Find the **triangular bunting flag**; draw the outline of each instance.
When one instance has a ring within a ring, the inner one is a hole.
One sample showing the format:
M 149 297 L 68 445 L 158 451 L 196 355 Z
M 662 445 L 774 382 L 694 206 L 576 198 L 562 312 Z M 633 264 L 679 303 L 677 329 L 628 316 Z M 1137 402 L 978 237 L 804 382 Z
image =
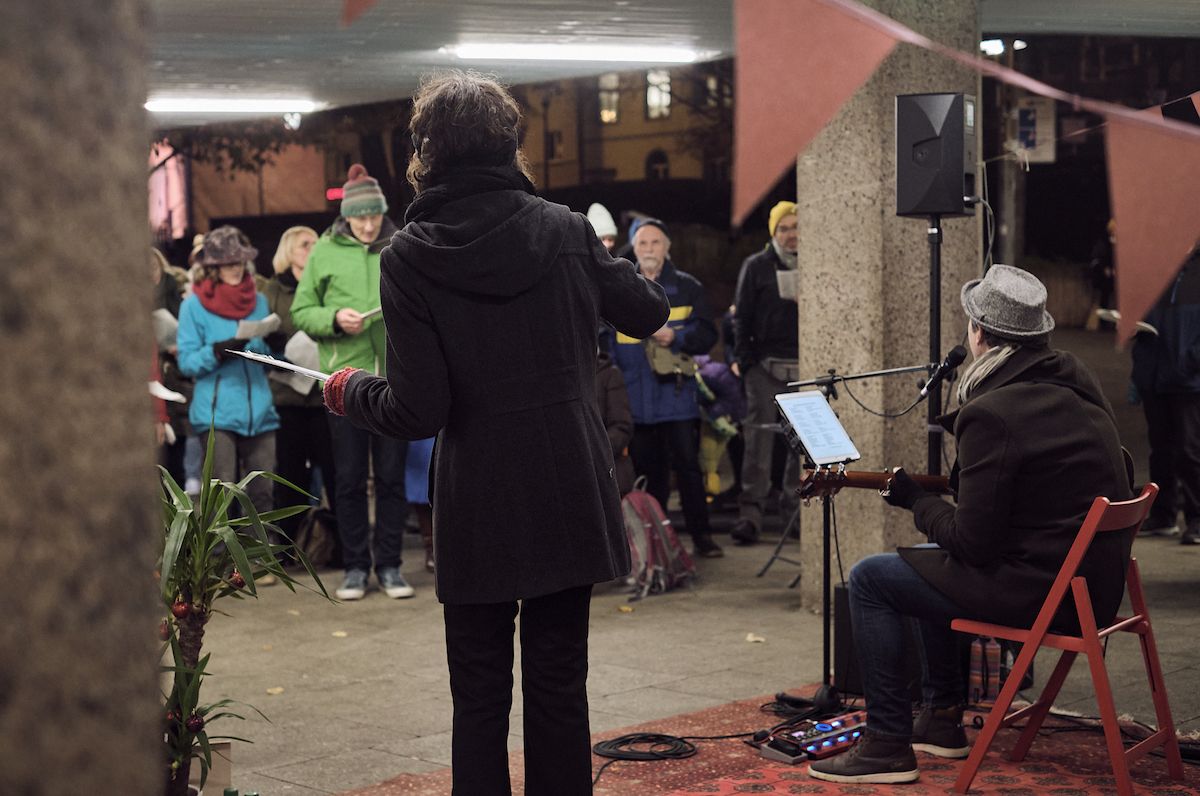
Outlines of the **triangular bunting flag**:
M 1118 325 L 1118 338 L 1124 340 L 1135 334 L 1134 326 L 1153 306 L 1200 238 L 1200 203 L 1196 199 L 1196 186 L 1200 184 L 1200 128 L 1167 129 L 1109 114 L 1106 131 L 1110 201 L 1116 228 L 1115 256 L 1118 305 L 1121 315 Z
M 376 0 L 343 0 L 343 8 L 340 23 L 341 27 L 346 27 L 350 25 L 360 16 L 364 13 L 378 1 Z
M 816 0 L 735 0 L 736 54 L 735 164 L 732 223 L 740 225 L 769 189 L 854 92 L 867 80 L 898 40 L 843 11 Z

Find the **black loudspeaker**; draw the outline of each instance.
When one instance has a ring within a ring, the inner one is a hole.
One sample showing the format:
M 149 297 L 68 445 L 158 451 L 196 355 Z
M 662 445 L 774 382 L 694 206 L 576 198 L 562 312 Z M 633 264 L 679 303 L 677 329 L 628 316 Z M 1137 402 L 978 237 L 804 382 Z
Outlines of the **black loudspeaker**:
M 897 95 L 895 117 L 896 143 L 896 214 L 900 216 L 954 216 L 974 214 L 974 206 L 964 202 L 964 197 L 975 196 L 976 104 L 973 96 L 960 93 Z

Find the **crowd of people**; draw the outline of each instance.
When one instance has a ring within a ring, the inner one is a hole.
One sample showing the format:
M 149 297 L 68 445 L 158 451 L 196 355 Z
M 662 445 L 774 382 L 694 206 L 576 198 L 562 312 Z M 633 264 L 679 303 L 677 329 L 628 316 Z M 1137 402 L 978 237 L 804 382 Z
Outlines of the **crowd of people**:
M 254 274 L 257 252 L 237 228 L 217 227 L 198 241 L 187 272 L 150 253 L 158 313 L 179 319 L 176 336 L 161 335 L 153 374 L 178 400 L 159 405 L 158 428 L 167 467 L 192 490 L 199 486 L 198 452 L 212 444 L 214 476 L 232 481 L 255 469 L 272 470 L 326 498 L 336 519 L 343 601 L 365 597 L 372 572 L 389 598 L 414 595 L 400 570 L 407 517 L 415 514 L 444 613 L 453 714 L 453 793 L 510 793 L 507 745 L 516 618 L 520 614 L 526 794 L 590 794 L 592 776 L 586 687 L 589 607 L 593 585 L 627 575 L 631 564 L 619 500 L 643 477 L 647 491 L 666 507 L 674 479 L 686 530 L 700 558 L 724 555 L 713 537 L 708 502 L 722 491 L 717 464 L 727 448 L 742 485 L 733 541 L 752 545 L 760 535 L 780 438 L 773 398 L 798 376 L 797 223 L 795 203 L 781 202 L 769 211 L 769 241 L 742 264 L 733 305 L 723 322 L 725 362 L 710 355 L 722 334 L 702 283 L 673 260 L 670 228 L 661 219 L 638 217 L 629 228 L 628 257 L 614 255 L 618 228 L 607 210 L 595 204 L 585 217 L 537 197 L 518 140 L 520 107 L 501 85 L 477 75 L 453 71 L 427 80 L 414 99 L 408 179 L 417 193 L 398 230 L 377 182 L 358 164 L 348 171 L 340 215 L 324 233 L 297 226 L 283 233 L 268 276 Z M 997 264 L 960 293 L 973 361 L 958 383 L 958 409 L 939 421 L 955 435 L 958 458 L 949 477 L 958 505 L 925 492 L 900 469 L 884 498 L 908 511 L 930 545 L 865 558 L 849 574 L 849 599 L 869 718 L 862 738 L 848 753 L 809 765 L 810 775 L 833 782 L 907 782 L 919 776 L 913 747 L 945 757 L 965 756 L 964 684 L 949 625 L 954 616 L 1020 624 L 1035 612 L 1094 496 L 1127 499 L 1132 493 L 1111 409 L 1086 365 L 1048 345 L 1053 324 L 1042 283 L 1022 269 Z M 1135 378 L 1150 420 L 1195 430 L 1199 328 L 1195 257 L 1152 315 L 1155 335 L 1138 341 Z M 1194 462 L 1198 432 L 1161 440 L 1165 504 L 1150 529 L 1174 525 L 1174 481 L 1187 523 L 1184 543 L 1200 541 Z M 1132 539 L 1114 534 L 1085 558 L 1098 618 L 1111 618 L 1120 600 Z M 914 722 L 898 642 L 908 618 L 918 619 L 925 699 Z M 235 351 L 267 353 L 331 373 L 323 385 L 268 372 Z M 261 485 L 250 492 L 259 511 L 292 498 Z M 1052 480 L 1057 484 L 1037 506 L 1017 498 Z M 785 450 L 785 484 L 796 483 L 797 460 Z

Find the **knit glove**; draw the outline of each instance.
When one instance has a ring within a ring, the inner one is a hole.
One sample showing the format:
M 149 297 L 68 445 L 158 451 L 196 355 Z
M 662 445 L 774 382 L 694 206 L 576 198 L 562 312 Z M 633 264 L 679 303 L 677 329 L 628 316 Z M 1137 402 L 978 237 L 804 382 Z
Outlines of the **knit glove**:
M 323 392 L 323 397 L 325 405 L 330 412 L 336 415 L 345 416 L 344 405 L 344 395 L 346 385 L 350 377 L 361 369 L 348 367 L 337 371 L 324 383 Z
M 917 501 L 928 494 L 901 468 L 896 468 L 887 488 L 881 493 L 886 502 L 890 505 L 911 510 Z
M 231 357 L 227 350 L 243 350 L 248 340 L 242 339 L 232 338 L 227 340 L 217 342 L 212 345 L 213 352 L 219 363 Z

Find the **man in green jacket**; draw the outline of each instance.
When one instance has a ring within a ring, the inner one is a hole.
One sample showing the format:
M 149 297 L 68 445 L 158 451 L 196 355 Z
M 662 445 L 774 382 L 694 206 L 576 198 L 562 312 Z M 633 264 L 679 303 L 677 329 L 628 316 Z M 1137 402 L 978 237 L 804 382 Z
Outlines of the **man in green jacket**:
M 371 312 L 380 308 L 380 253 L 388 244 L 397 227 L 386 217 L 387 202 L 377 183 L 361 164 L 349 168 L 340 215 L 314 246 L 290 308 L 294 325 L 318 342 L 321 369 L 328 372 L 351 366 L 384 376 L 386 336 L 381 314 Z M 345 566 L 344 582 L 335 595 L 342 600 L 359 600 L 365 595 L 372 563 L 381 588 L 391 598 L 408 598 L 415 592 L 400 573 L 403 535 L 407 510 L 404 479 L 407 442 L 374 434 L 353 426 L 343 417 L 329 415 L 335 457 L 336 510 Z M 368 518 L 367 485 L 369 460 L 373 461 L 376 501 L 376 529 L 372 540 Z

